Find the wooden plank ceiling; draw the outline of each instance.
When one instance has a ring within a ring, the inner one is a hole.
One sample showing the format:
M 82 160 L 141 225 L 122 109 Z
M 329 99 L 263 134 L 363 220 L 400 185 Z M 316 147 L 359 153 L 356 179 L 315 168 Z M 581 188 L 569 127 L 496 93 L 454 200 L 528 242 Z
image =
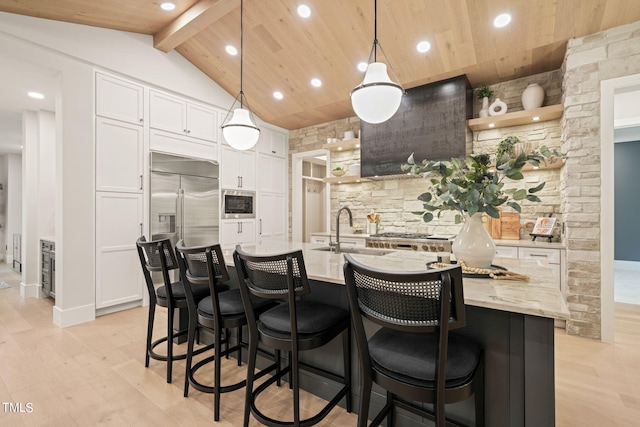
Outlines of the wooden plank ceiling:
M 560 68 L 564 56 L 567 40 L 640 20 L 640 0 L 378 0 L 378 38 L 397 76 L 406 89 L 465 73 L 473 87 L 527 76 Z M 362 80 L 362 73 L 355 68 L 358 62 L 367 60 L 372 45 L 374 25 L 373 0 L 244 0 L 244 90 L 253 112 L 266 121 L 292 130 L 354 115 L 348 93 Z M 240 47 L 240 0 L 174 0 L 178 8 L 171 12 L 161 11 L 158 0 L 0 0 L 0 11 L 153 35 L 155 47 L 164 51 L 174 49 L 234 96 L 239 92 L 240 58 L 225 53 L 225 45 Z M 502 11 L 513 14 L 512 24 L 502 29 L 493 28 L 492 19 Z M 312 16 L 304 20 L 297 15 L 296 8 L 301 2 L 310 5 Z M 422 39 L 430 41 L 432 48 L 427 54 L 419 54 L 414 47 Z M 311 87 L 310 80 L 316 76 L 324 82 L 320 88 Z M 285 99 L 278 101 L 272 96 L 274 91 L 282 91 Z

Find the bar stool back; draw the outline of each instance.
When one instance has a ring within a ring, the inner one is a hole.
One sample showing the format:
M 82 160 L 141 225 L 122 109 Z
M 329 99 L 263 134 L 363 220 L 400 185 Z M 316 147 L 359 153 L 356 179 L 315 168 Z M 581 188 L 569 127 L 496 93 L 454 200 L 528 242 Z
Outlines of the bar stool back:
M 149 296 L 149 307 L 145 362 L 145 367 L 149 366 L 150 358 L 167 362 L 167 383 L 171 383 L 173 360 L 186 359 L 186 353 L 174 355 L 173 350 L 174 339 L 187 334 L 187 328 L 174 332 L 174 318 L 176 309 L 187 309 L 187 303 L 185 290 L 181 281 L 172 282 L 170 275 L 171 271 L 178 269 L 178 266 L 171 243 L 169 239 L 162 239 L 148 242 L 142 235 L 136 243 L 138 253 Z M 166 307 L 168 312 L 167 335 L 152 342 L 153 330 L 156 306 Z M 210 293 L 207 285 L 195 285 L 190 289 L 195 299 L 199 301 Z M 161 272 L 164 285 L 156 289 L 151 276 L 152 272 Z M 155 348 L 165 341 L 167 345 L 166 356 L 156 353 Z
M 239 289 L 230 289 L 224 282 L 230 280 L 220 245 L 218 244 L 208 246 L 186 247 L 180 240 L 175 249 L 183 283 L 194 285 L 207 285 L 210 291 L 210 297 L 203 298 L 198 304 L 187 289 L 187 299 L 189 311 L 188 344 L 184 391 L 184 396 L 188 397 L 189 385 L 202 392 L 214 394 L 214 421 L 220 421 L 220 394 L 237 390 L 245 386 L 246 381 L 242 380 L 230 385 L 222 385 L 221 376 L 221 359 L 236 351 L 237 365 L 241 366 L 242 354 L 242 328 L 247 322 Z M 193 350 L 197 327 L 205 327 L 214 334 L 214 342 L 210 345 Z M 202 367 L 212 362 L 214 363 L 214 374 L 213 385 L 202 384 L 196 377 L 196 372 Z M 257 312 L 261 312 L 275 304 L 271 300 L 254 298 L 252 301 Z M 215 348 L 215 354 L 205 358 L 193 364 L 193 356 Z M 237 340 L 235 346 L 229 347 L 230 338 L 229 329 L 237 329 Z M 224 329 L 224 340 L 222 334 Z
M 304 299 L 310 292 L 303 256 L 300 250 L 274 255 L 262 256 L 249 254 L 237 246 L 233 256 L 240 284 L 240 288 L 248 322 L 249 340 L 249 354 L 245 408 L 244 427 L 248 426 L 250 413 L 263 424 L 274 427 L 289 426 L 300 426 L 307 427 L 319 423 L 345 396 L 347 412 L 351 412 L 350 389 L 350 323 L 348 311 L 341 308 Z M 338 382 L 343 385 L 333 398 L 315 415 L 306 419 L 300 420 L 299 369 L 304 369 Z M 293 392 L 293 422 L 286 422 L 268 417 L 256 407 L 255 400 L 261 392 L 290 371 L 290 387 Z M 344 375 L 340 376 L 299 361 L 298 352 L 320 347 L 328 343 L 339 335 L 342 335 Z M 253 374 L 256 363 L 256 353 L 259 341 L 269 348 L 288 351 L 290 356 L 289 366 L 254 389 L 253 384 Z M 257 316 L 253 314 L 251 296 L 282 300 L 281 304 Z
M 475 398 L 475 426 L 484 426 L 483 350 L 474 340 L 448 333 L 466 325 L 461 266 L 415 272 L 393 272 L 380 270 L 358 262 L 350 254 L 345 254 L 344 272 L 358 352 L 362 368 L 358 427 L 366 427 L 373 381 L 387 390 L 387 403 L 370 424 L 376 427 L 387 416 L 389 426 L 393 425 L 394 406 L 400 407 L 436 422 L 436 426 L 443 427 L 450 421 L 445 418 L 445 404 L 465 400 L 473 394 Z M 362 317 L 383 327 L 367 338 Z M 413 402 L 433 403 L 434 411 L 429 411 Z

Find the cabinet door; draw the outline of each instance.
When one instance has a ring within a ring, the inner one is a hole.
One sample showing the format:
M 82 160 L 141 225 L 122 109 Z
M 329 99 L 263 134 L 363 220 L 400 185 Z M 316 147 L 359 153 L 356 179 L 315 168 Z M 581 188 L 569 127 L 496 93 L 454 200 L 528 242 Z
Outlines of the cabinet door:
M 120 79 L 98 73 L 96 73 L 96 115 L 139 125 L 143 124 L 143 87 Z
M 220 227 L 220 242 L 224 245 L 247 244 L 255 244 L 255 220 L 222 220 Z
M 257 181 L 258 190 L 277 193 L 282 193 L 286 192 L 286 185 L 287 167 L 286 160 L 283 158 L 271 156 L 272 155 L 259 154 L 258 169 L 258 183 Z
M 186 108 L 187 104 L 185 100 L 162 93 L 154 91 L 150 91 L 149 105 L 150 121 L 150 127 L 171 132 L 185 135 L 187 130 L 186 123 Z
M 284 241 L 286 233 L 286 217 L 287 213 L 285 207 L 285 194 L 260 193 L 258 197 L 258 210 L 259 214 L 258 227 L 258 235 L 261 241 L 266 240 L 275 241 Z
M 213 142 L 217 140 L 218 121 L 217 112 L 211 109 L 194 104 L 189 103 L 187 106 L 187 135 L 191 137 L 197 138 Z
M 141 268 L 135 243 L 142 233 L 143 203 L 142 195 L 136 194 L 100 192 L 96 194 L 96 308 L 102 308 L 133 301 L 141 300 L 143 296 L 143 284 Z
M 221 188 L 228 189 L 236 189 L 255 190 L 256 165 L 255 156 L 255 152 L 251 151 L 238 151 L 223 143 L 221 154 L 220 175 Z
M 272 145 L 271 143 L 272 150 L 272 154 L 275 156 L 286 158 L 288 150 L 287 143 L 287 136 L 279 132 L 273 131 L 272 134 Z
M 496 257 L 505 258 L 517 259 L 518 257 L 518 248 L 514 246 L 500 246 L 496 245 L 496 250 L 495 255 Z
M 142 193 L 143 159 L 143 127 L 115 120 L 97 117 L 96 122 L 96 191 L 103 191 L 132 192 Z

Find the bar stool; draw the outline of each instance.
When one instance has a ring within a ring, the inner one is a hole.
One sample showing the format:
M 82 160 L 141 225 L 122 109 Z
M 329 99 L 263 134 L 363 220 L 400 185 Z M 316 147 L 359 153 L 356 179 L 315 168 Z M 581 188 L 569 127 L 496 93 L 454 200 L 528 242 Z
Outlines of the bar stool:
M 172 245 L 169 239 L 163 239 L 147 242 L 144 236 L 140 236 L 136 243 L 138 253 L 149 295 L 149 309 L 145 361 L 145 367 L 149 366 L 150 358 L 167 362 L 167 384 L 172 382 L 172 366 L 174 360 L 181 360 L 186 358 L 186 353 L 174 355 L 173 350 L 174 339 L 187 334 L 187 329 L 174 332 L 173 326 L 175 309 L 187 309 L 187 302 L 185 290 L 181 281 L 171 283 L 170 272 L 178 268 Z M 168 312 L 167 335 L 152 342 L 153 330 L 156 306 L 165 307 Z M 210 294 L 208 285 L 193 285 L 190 290 L 194 298 L 198 301 Z M 161 272 L 164 284 L 156 289 L 151 276 L 151 272 Z M 167 343 L 166 355 L 157 354 L 154 349 L 163 342 Z
M 308 427 L 317 424 L 345 397 L 347 413 L 351 411 L 350 386 L 350 323 L 348 311 L 337 307 L 312 301 L 304 297 L 311 292 L 301 250 L 274 255 L 263 256 L 253 255 L 243 251 L 238 244 L 233 255 L 240 284 L 241 295 L 248 321 L 249 341 L 249 350 L 244 426 L 248 427 L 250 412 L 260 422 L 271 427 L 292 426 Z M 341 388 L 322 410 L 310 418 L 300 420 L 300 403 L 299 398 L 300 368 L 343 384 Z M 285 422 L 268 417 L 256 407 L 255 400 L 261 393 L 287 373 L 290 373 L 290 387 L 293 392 L 293 422 Z M 342 335 L 344 376 L 340 376 L 301 362 L 298 357 L 298 352 L 318 348 L 328 343 L 339 335 Z M 268 347 L 289 352 L 289 365 L 263 383 L 254 390 L 253 385 L 257 350 L 259 342 Z M 281 304 L 264 312 L 257 316 L 253 314 L 252 296 L 281 300 Z
M 207 285 L 211 294 L 197 303 L 187 288 L 187 302 L 189 310 L 188 344 L 184 391 L 184 397 L 188 396 L 189 385 L 202 392 L 214 394 L 214 421 L 220 421 L 220 394 L 237 390 L 246 385 L 246 379 L 224 387 L 221 383 L 221 357 L 227 357 L 236 351 L 237 363 L 241 367 L 241 350 L 246 344 L 242 342 L 242 328 L 247 322 L 239 289 L 232 289 L 221 283 L 230 280 L 220 245 L 192 247 L 186 248 L 181 240 L 175 247 L 176 255 L 183 283 L 188 283 L 194 286 Z M 198 327 L 203 327 L 213 332 L 214 340 L 212 344 L 194 351 L 195 334 Z M 195 378 L 196 371 L 211 362 L 214 362 L 214 382 L 213 386 L 203 384 Z M 257 315 L 276 304 L 273 300 L 252 297 L 251 301 Z M 215 354 L 193 364 L 193 356 L 215 348 Z M 230 337 L 229 332 L 231 327 L 237 329 L 237 344 L 229 348 Z M 255 375 L 258 379 L 276 367 L 276 363 Z M 224 329 L 224 340 L 221 334 Z
M 359 427 L 366 427 L 373 381 L 387 391 L 387 403 L 372 421 L 371 426 L 378 426 L 386 416 L 389 427 L 393 425 L 394 407 L 399 407 L 435 421 L 437 427 L 443 427 L 449 423 L 445 416 L 445 404 L 463 401 L 473 394 L 475 398 L 475 426 L 484 426 L 484 388 L 483 349 L 474 340 L 448 332 L 466 325 L 461 266 L 415 272 L 393 272 L 380 270 L 358 262 L 350 254 L 345 254 L 344 273 L 362 373 L 360 385 Z M 367 339 L 362 317 L 383 327 Z M 429 411 L 413 402 L 433 403 L 434 411 Z

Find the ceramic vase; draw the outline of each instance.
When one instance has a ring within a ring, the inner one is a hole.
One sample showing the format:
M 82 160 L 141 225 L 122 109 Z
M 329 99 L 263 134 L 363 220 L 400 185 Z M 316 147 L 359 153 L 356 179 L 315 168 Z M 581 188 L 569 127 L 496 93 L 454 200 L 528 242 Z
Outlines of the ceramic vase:
M 522 94 L 522 104 L 524 110 L 528 110 L 538 108 L 542 106 L 544 100 L 545 94 L 544 90 L 538 83 L 534 83 L 528 85 L 525 89 Z
M 494 116 L 504 114 L 507 112 L 507 104 L 504 102 L 499 99 L 501 98 L 498 98 L 490 105 L 489 110 L 489 114 L 490 116 Z
M 479 117 L 481 118 L 488 117 L 489 113 L 488 110 L 489 106 L 488 97 L 483 97 L 482 102 L 482 107 L 480 111 L 479 112 Z
M 467 216 L 463 225 L 452 245 L 452 251 L 458 262 L 463 261 L 467 267 L 490 268 L 495 255 L 496 247 L 494 242 L 484 226 L 481 213 L 477 213 L 471 216 Z

